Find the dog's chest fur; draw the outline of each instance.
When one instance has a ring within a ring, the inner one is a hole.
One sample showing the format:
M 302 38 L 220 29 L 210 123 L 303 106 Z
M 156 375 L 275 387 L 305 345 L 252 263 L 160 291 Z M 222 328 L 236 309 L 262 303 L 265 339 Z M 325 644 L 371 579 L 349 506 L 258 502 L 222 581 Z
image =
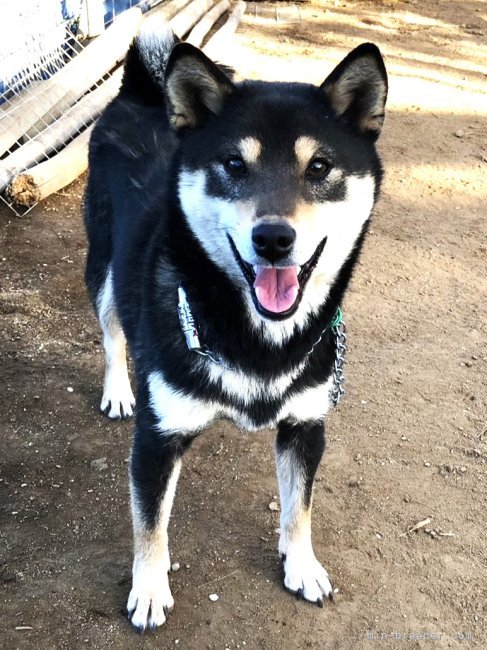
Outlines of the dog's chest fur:
M 249 431 L 275 426 L 278 421 L 291 417 L 297 420 L 304 419 L 322 419 L 330 407 L 330 392 L 332 379 L 311 386 L 302 384 L 300 380 L 305 371 L 306 361 L 291 371 L 271 379 L 266 379 L 237 370 L 227 368 L 209 360 L 197 361 L 199 371 L 203 370 L 207 381 L 206 390 L 202 390 L 198 395 L 176 389 L 166 381 L 162 372 L 154 370 L 149 376 L 148 381 L 150 402 L 158 421 L 158 427 L 161 432 L 176 430 L 189 433 L 203 428 L 216 418 L 230 418 L 239 428 Z

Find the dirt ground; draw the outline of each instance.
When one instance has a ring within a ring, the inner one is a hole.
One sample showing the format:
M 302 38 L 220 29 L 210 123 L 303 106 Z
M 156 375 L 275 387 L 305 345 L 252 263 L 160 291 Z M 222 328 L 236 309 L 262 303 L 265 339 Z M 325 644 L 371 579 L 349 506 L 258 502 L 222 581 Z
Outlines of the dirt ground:
M 228 57 L 245 75 L 320 82 L 347 51 L 364 40 L 378 43 L 386 57 L 391 84 L 389 110 L 380 146 L 387 173 L 382 199 L 345 307 L 350 346 L 346 364 L 347 398 L 328 420 L 328 449 L 315 488 L 314 539 L 316 554 L 329 570 L 337 589 L 335 602 L 322 610 L 294 599 L 282 589 L 277 543 L 278 514 L 268 508 L 276 493 L 272 433 L 242 434 L 226 423 L 216 423 L 187 454 L 170 527 L 172 559 L 182 567 L 170 578 L 176 605 L 165 627 L 141 639 L 130 628 L 122 614 L 130 582 L 131 553 L 127 469 L 132 423 L 110 423 L 98 413 L 102 376 L 101 338 L 81 281 L 86 250 L 80 211 L 85 178 L 20 219 L 0 209 L 0 400 L 1 588 L 0 643 L 3 648 L 267 648 L 487 648 L 487 549 L 485 508 L 487 469 L 487 227 L 485 221 L 487 190 L 487 101 L 486 67 L 487 6 L 481 1 L 313 2 L 305 4 L 251 4 Z M 416 531 L 407 531 L 426 518 L 431 520 Z

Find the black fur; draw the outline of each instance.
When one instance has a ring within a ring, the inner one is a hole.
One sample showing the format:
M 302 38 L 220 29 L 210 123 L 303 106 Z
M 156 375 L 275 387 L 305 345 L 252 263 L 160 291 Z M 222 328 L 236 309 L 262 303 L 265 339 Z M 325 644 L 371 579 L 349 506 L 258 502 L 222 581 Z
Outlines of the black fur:
M 297 331 L 279 348 L 265 339 L 248 318 L 240 288 L 209 258 L 187 224 L 175 190 L 181 164 L 190 170 L 233 154 L 225 130 L 231 124 L 233 139 L 250 134 L 270 140 L 276 151 L 289 146 L 300 133 L 316 132 L 328 143 L 324 154 L 333 165 L 337 160 L 346 174 L 373 174 L 378 189 L 383 171 L 373 143 L 336 117 L 322 89 L 304 84 L 245 82 L 235 86 L 220 116 L 208 115 L 204 128 L 186 129 L 176 135 L 167 118 L 164 92 L 145 69 L 139 54 L 133 47 L 128 56 L 121 92 L 105 111 L 94 131 L 90 146 L 90 174 L 86 199 L 85 221 L 89 242 L 86 280 L 94 306 L 110 262 L 112 266 L 116 307 L 135 362 L 138 387 L 137 419 L 132 472 L 148 523 L 154 523 L 157 502 L 166 482 L 168 469 L 184 449 L 175 432 L 163 442 L 148 414 L 151 410 L 145 385 L 150 372 L 164 369 L 164 379 L 181 393 L 216 401 L 242 411 L 256 428 L 274 422 L 285 399 L 307 388 L 323 384 L 331 374 L 335 351 L 334 336 L 328 326 L 343 298 L 362 245 L 367 225 L 337 276 L 327 298 L 301 331 Z M 210 384 L 194 352 L 188 351 L 179 325 L 177 311 L 177 287 L 184 286 L 203 341 L 218 356 L 223 357 L 227 363 L 266 382 L 296 369 L 326 329 L 300 375 L 279 398 L 265 397 L 249 402 L 222 394 L 217 384 Z M 302 427 L 284 422 L 280 425 L 278 446 L 294 445 L 306 468 L 308 503 L 313 475 L 323 449 L 319 432 L 323 427 L 313 422 Z M 276 189 L 276 169 L 260 182 L 269 186 L 268 198 L 275 203 L 261 208 L 279 214 L 282 197 L 295 189 L 280 183 Z M 299 189 L 308 200 L 340 201 L 343 197 L 344 186 L 339 182 L 331 186 Z M 232 190 L 210 171 L 207 192 L 233 199 Z M 240 196 L 252 196 L 255 188 L 250 183 Z M 287 179 L 289 170 L 282 168 L 279 176 Z
M 387 72 L 380 51 L 373 43 L 363 43 L 346 56 L 332 72 L 321 86 L 325 91 L 340 84 L 345 77 L 347 87 L 343 92 L 349 99 L 348 107 L 339 115 L 343 122 L 372 141 L 377 140 L 384 120 L 384 103 L 377 102 L 377 95 L 378 85 L 383 86 L 384 102 L 387 95 L 388 87 Z M 368 80 L 344 74 L 358 59 L 368 60 L 372 72 Z M 361 119 L 367 114 L 375 119 L 365 127 Z
M 276 440 L 276 448 L 278 454 L 285 451 L 292 451 L 295 461 L 296 468 L 302 468 L 302 473 L 305 485 L 304 498 L 304 504 L 305 510 L 309 508 L 311 500 L 312 488 L 315 475 L 325 448 L 325 438 L 324 423 L 321 421 L 297 422 L 289 419 L 280 422 L 278 426 L 278 432 Z
M 148 529 L 152 529 L 155 525 L 161 500 L 176 462 L 191 445 L 193 438 L 180 436 L 176 434 L 165 435 L 158 431 L 156 421 L 151 409 L 145 409 L 138 412 L 131 458 L 130 470 L 134 488 Z M 146 386 L 142 385 L 138 390 L 137 399 L 139 403 L 147 403 Z
M 95 310 L 99 311 L 101 293 L 111 268 L 115 311 L 133 356 L 137 383 L 136 421 L 131 464 L 131 478 L 137 524 L 135 534 L 142 542 L 134 560 L 134 579 L 128 607 L 132 623 L 141 630 L 162 624 L 172 601 L 162 564 L 168 556 L 160 509 L 174 466 L 207 420 L 187 419 L 178 400 L 171 410 L 171 401 L 188 395 L 197 416 L 206 417 L 200 406 L 232 416 L 250 429 L 277 425 L 276 455 L 287 453 L 278 469 L 284 517 L 279 551 L 287 553 L 285 587 L 322 606 L 322 595 L 333 596 L 326 572 L 317 562 L 310 547 L 300 546 L 310 535 L 310 518 L 299 515 L 311 507 L 312 484 L 325 446 L 323 418 L 328 404 L 325 384 L 332 374 L 336 342 L 330 325 L 349 283 L 370 221 L 361 212 L 354 225 L 365 223 L 346 259 L 331 263 L 341 265 L 330 286 L 305 294 L 317 262 L 330 253 L 328 239 L 336 235 L 310 232 L 309 223 L 319 230 L 330 206 L 347 200 L 352 187 L 366 187 L 365 210 L 370 207 L 372 179 L 377 199 L 383 171 L 373 142 L 381 125 L 387 82 L 379 51 L 371 44 L 355 49 L 321 87 L 295 83 L 234 82 L 228 70 L 215 64 L 192 46 L 179 43 L 170 54 L 171 40 L 167 33 L 158 40 L 152 33 L 137 38 L 128 53 L 121 90 L 97 123 L 90 144 L 85 220 L 89 244 L 86 281 Z M 282 254 L 278 265 L 293 267 L 280 275 L 273 269 L 259 270 L 258 258 L 244 260 L 230 233 L 217 218 L 211 226 L 220 237 L 209 244 L 203 215 L 189 217 L 198 195 L 211 207 L 237 201 L 253 205 L 254 214 L 236 225 L 252 231 L 259 219 L 276 224 L 276 216 L 303 236 L 309 260 L 292 260 L 294 244 Z M 188 349 L 178 319 L 178 290 L 184 287 L 203 344 L 248 381 L 249 395 L 234 390 L 235 376 L 210 377 L 209 362 Z M 271 313 L 255 296 L 252 273 L 297 278 L 293 303 Z M 299 310 L 304 294 L 314 301 L 304 321 L 283 339 L 268 337 L 270 326 L 279 327 Z M 242 174 L 232 175 L 227 160 L 243 156 L 244 141 L 260 148 Z M 107 292 L 100 317 L 109 353 L 114 340 L 123 351 L 122 337 L 112 336 L 115 312 L 107 313 Z M 316 387 L 323 388 L 323 403 L 310 415 L 307 401 L 287 402 Z M 205 193 L 192 193 L 204 169 Z M 327 174 L 307 174 L 317 160 Z M 237 277 L 229 273 L 221 259 L 236 265 Z M 179 182 L 184 171 L 192 181 L 185 187 Z M 167 403 L 156 393 L 157 376 Z M 300 566 L 302 549 L 312 555 Z M 249 291 L 257 311 L 251 317 Z M 360 204 L 361 198 L 354 196 L 347 206 Z M 309 571 L 321 591 L 311 585 Z M 366 175 L 365 184 L 355 182 Z

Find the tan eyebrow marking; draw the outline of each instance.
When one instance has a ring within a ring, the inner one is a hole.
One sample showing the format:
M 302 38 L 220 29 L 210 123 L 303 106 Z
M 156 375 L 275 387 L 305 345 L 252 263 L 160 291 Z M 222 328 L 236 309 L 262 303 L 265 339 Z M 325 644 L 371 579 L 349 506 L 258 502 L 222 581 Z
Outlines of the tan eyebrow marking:
M 308 136 L 301 136 L 296 140 L 295 145 L 295 153 L 299 164 L 302 169 L 306 168 L 308 164 L 313 157 L 316 153 L 319 148 L 319 143 L 315 139 Z
M 249 164 L 255 164 L 260 156 L 262 148 L 261 142 L 257 139 L 253 137 L 249 136 L 241 140 L 238 145 L 241 154 L 245 162 Z

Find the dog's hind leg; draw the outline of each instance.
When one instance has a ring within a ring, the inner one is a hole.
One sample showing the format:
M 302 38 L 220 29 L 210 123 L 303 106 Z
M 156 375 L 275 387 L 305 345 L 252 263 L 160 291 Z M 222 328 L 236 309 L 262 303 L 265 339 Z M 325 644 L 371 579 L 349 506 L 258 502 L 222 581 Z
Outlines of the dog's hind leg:
M 135 403 L 135 399 L 132 391 L 128 374 L 126 351 L 126 340 L 116 312 L 113 290 L 112 275 L 111 267 L 108 267 L 106 278 L 97 297 L 97 314 L 103 334 L 103 342 L 105 354 L 105 365 L 104 388 L 100 407 L 101 411 L 105 413 L 112 419 L 126 418 L 132 416 Z
M 310 421 L 300 422 L 290 418 L 279 423 L 276 445 L 276 459 L 281 505 L 281 511 L 279 552 L 283 561 L 285 587 L 299 597 L 316 603 L 322 607 L 324 597 L 332 599 L 333 591 L 328 574 L 315 557 L 312 546 L 311 533 L 312 488 L 315 474 L 324 450 L 324 426 L 322 421 Z
M 147 628 L 154 629 L 163 624 L 174 603 L 169 585 L 168 574 L 170 567 L 170 560 L 167 529 L 181 464 L 181 457 L 189 441 L 181 435 L 161 435 L 151 427 L 141 427 L 137 425 L 131 462 L 131 496 L 134 544 L 133 581 L 127 604 L 128 617 L 135 628 L 142 633 Z

